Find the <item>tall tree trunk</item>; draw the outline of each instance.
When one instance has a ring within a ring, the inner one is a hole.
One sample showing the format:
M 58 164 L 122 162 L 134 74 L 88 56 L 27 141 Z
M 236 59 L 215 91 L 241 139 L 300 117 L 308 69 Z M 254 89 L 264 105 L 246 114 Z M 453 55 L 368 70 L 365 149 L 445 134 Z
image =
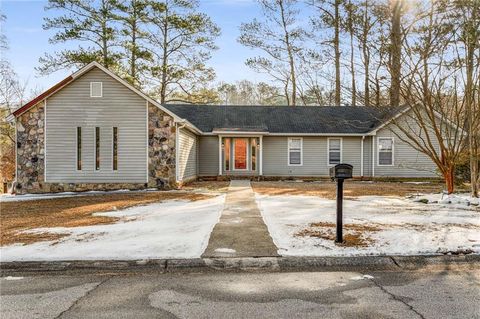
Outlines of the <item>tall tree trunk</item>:
M 291 103 L 292 107 L 296 105 L 296 98 L 297 86 L 296 81 L 295 66 L 293 53 L 293 49 L 291 44 L 290 41 L 289 31 L 287 29 L 287 22 L 286 24 L 284 9 L 283 4 L 283 0 L 280 0 L 279 3 L 281 14 L 283 29 L 284 30 L 285 42 L 287 49 L 290 71 L 290 79 L 292 83 Z
M 443 175 L 448 194 L 452 194 L 454 191 L 455 185 L 454 180 L 455 182 L 454 174 L 455 170 L 455 166 L 453 165 L 448 165 L 450 166 L 446 167 L 444 172 Z
M 160 99 L 160 103 L 163 104 L 166 102 L 167 77 L 168 65 L 168 52 L 167 48 L 168 42 L 167 35 L 168 37 L 168 6 L 166 6 L 165 11 L 165 16 L 163 28 L 163 35 L 162 33 L 163 39 L 163 46 L 162 65 L 161 86 Z
M 478 119 L 478 115 L 474 113 L 475 106 L 474 105 L 474 72 L 475 64 L 474 59 L 475 55 L 475 51 L 478 47 L 479 36 L 476 34 L 480 31 L 476 30 L 476 25 L 477 13 L 479 6 L 477 1 L 471 9 L 472 11 L 471 21 L 472 25 L 467 25 L 466 36 L 466 82 L 465 93 L 467 114 L 468 126 L 468 133 L 469 155 L 470 168 L 471 196 L 474 197 L 479 197 L 478 183 L 477 182 L 479 177 L 478 166 L 479 159 L 478 156 L 478 151 L 476 138 L 478 138 L 478 127 L 476 121 Z
M 370 106 L 370 73 L 369 69 L 370 59 L 370 52 L 368 46 L 368 34 L 370 26 L 369 27 L 369 23 L 368 0 L 365 0 L 364 22 L 363 28 L 362 41 L 362 49 L 364 64 L 364 69 L 365 75 L 364 82 L 364 94 L 365 106 Z
M 353 10 L 351 6 L 351 1 L 349 1 L 348 25 L 348 27 L 350 35 L 350 63 L 352 86 L 352 98 L 351 100 L 352 106 L 356 106 L 356 94 L 357 96 L 356 87 L 355 71 L 354 60 L 354 39 L 353 18 Z
M 136 63 L 136 53 L 137 47 L 136 49 L 137 23 L 137 16 L 136 1 L 132 0 L 132 6 L 133 10 L 131 19 L 132 23 L 131 45 L 132 47 L 131 53 L 130 70 L 130 76 L 134 85 L 137 84 Z
M 390 100 L 390 104 L 394 107 L 398 107 L 400 103 L 401 58 L 402 48 L 401 19 L 402 14 L 403 0 L 391 0 L 392 4 L 391 26 L 390 45 L 390 71 L 391 77 Z
M 335 104 L 340 107 L 341 100 L 341 96 L 340 89 L 341 91 L 340 64 L 340 47 L 339 43 L 340 23 L 340 8 L 341 0 L 335 0 L 334 8 L 335 12 L 334 25 L 334 39 L 335 61 Z
M 108 48 L 108 41 L 107 36 L 108 38 L 107 22 L 108 8 L 107 10 L 105 1 L 107 0 L 102 0 L 102 14 L 101 12 L 102 18 L 102 22 L 101 24 L 102 28 L 101 33 L 102 31 L 102 51 L 103 65 L 108 68 L 109 67 Z

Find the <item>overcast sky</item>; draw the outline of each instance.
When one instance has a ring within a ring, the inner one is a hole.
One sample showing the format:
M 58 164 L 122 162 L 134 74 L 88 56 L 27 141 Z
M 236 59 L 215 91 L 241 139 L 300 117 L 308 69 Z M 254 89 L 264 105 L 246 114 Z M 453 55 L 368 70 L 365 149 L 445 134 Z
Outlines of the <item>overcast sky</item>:
M 42 30 L 43 18 L 51 13 L 43 9 L 48 1 L 38 0 L 0 0 L 0 11 L 7 16 L 7 21 L 2 26 L 2 32 L 8 37 L 10 49 L 7 56 L 22 81 L 28 81 L 29 89 L 41 90 L 46 89 L 65 77 L 74 70 L 59 71 L 49 76 L 39 77 L 34 68 L 39 65 L 38 60 L 45 52 L 52 52 L 67 47 L 61 44 L 52 45 L 47 42 L 53 31 Z M 230 82 L 242 79 L 248 79 L 254 81 L 266 80 L 263 76 L 251 71 L 244 63 L 247 58 L 255 54 L 252 50 L 245 48 L 236 41 L 239 34 L 239 27 L 242 22 L 248 22 L 260 14 L 259 6 L 252 0 L 200 0 L 200 10 L 210 16 L 222 29 L 222 34 L 217 42 L 220 49 L 215 52 L 209 63 L 217 72 L 217 80 Z

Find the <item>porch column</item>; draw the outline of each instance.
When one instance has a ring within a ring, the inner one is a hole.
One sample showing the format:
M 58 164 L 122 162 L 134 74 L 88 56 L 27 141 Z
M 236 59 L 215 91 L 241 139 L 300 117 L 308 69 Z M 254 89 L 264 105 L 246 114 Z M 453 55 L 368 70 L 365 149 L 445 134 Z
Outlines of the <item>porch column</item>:
M 360 174 L 362 178 L 364 175 L 364 142 L 365 136 L 362 136 L 361 141 L 361 170 Z
M 259 156 L 259 175 L 262 176 L 263 174 L 263 136 L 261 135 L 259 139 L 260 143 Z
M 218 144 L 219 154 L 218 152 L 219 162 L 219 170 L 218 174 L 221 175 L 222 175 L 222 137 L 223 136 L 219 135 Z

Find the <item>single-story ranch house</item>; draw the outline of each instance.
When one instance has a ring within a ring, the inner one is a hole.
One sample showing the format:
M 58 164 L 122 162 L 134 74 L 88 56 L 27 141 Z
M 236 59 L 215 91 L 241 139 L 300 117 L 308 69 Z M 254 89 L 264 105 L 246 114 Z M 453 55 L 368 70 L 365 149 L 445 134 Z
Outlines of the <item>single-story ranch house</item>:
M 65 79 L 33 100 L 16 110 L 9 118 L 16 123 L 17 154 L 15 191 L 19 194 L 26 193 L 119 189 L 168 188 L 202 177 L 227 177 L 239 175 L 253 177 L 317 177 L 328 176 L 330 167 L 341 162 L 353 165 L 355 177 L 435 177 L 435 165 L 431 160 L 398 138 L 398 128 L 391 123 L 392 119 L 404 116 L 405 108 L 388 113 L 374 108 L 338 106 L 333 107 L 242 106 L 194 105 L 163 105 L 138 90 L 100 64 L 93 62 Z

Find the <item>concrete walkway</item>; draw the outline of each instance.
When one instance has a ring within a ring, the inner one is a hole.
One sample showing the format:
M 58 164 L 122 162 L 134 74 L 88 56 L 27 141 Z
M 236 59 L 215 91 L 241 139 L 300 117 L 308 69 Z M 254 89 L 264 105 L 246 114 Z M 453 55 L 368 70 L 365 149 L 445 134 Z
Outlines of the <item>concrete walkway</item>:
M 278 256 L 277 247 L 275 246 L 261 215 L 254 197 L 254 193 L 248 180 L 232 180 L 229 187 L 223 212 L 219 222 L 215 226 L 211 235 L 208 246 L 202 257 L 255 257 Z

